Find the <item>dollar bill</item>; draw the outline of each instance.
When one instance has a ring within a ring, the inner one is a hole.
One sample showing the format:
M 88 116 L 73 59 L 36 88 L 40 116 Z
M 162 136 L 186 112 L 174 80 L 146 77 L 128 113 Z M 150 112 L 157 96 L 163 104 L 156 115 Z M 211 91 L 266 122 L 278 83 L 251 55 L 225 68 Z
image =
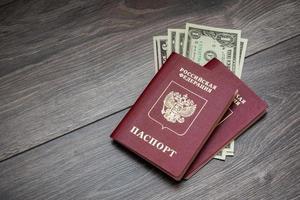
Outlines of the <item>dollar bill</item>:
M 168 29 L 168 56 L 173 52 L 175 52 L 179 54 L 183 55 L 183 50 L 185 35 L 185 29 Z
M 176 38 L 176 29 L 168 29 L 168 48 L 167 53 L 168 57 L 172 52 L 175 52 Z
M 210 60 L 215 57 L 225 64 L 231 71 L 236 71 L 239 64 L 240 50 L 240 44 L 241 32 L 240 30 L 226 29 L 205 26 L 187 23 L 186 26 L 185 33 L 184 56 L 189 58 L 195 62 L 203 66 Z
M 167 56 L 168 42 L 168 36 L 154 36 L 153 39 L 154 49 L 156 52 L 156 53 L 154 52 L 155 67 L 156 65 L 158 66 L 154 68 L 156 69 L 156 73 L 162 65 L 167 59 L 168 55 Z
M 217 153 L 214 157 L 215 159 L 224 160 L 226 159 L 226 156 L 233 156 L 234 154 L 234 140 L 233 140 Z
M 233 140 L 217 153 L 214 157 L 215 158 L 219 160 L 225 160 L 226 158 L 226 156 L 234 156 L 234 140 Z
M 242 38 L 241 37 L 240 44 L 240 62 L 238 67 L 235 72 L 234 70 L 233 72 L 234 74 L 240 78 L 241 78 L 243 66 L 244 64 L 244 60 L 245 58 L 247 45 L 248 39 Z M 224 155 L 225 155 L 225 159 L 227 155 L 228 156 L 234 156 L 234 140 L 233 140 L 221 150 L 219 151 L 224 151 L 219 154 Z M 217 157 L 216 159 L 218 159 Z
M 233 156 L 234 154 L 234 140 L 232 141 L 228 144 L 224 146 L 224 148 L 217 153 L 214 157 L 215 159 L 224 160 L 226 159 L 226 156 Z
M 175 52 L 182 55 L 184 54 L 184 45 L 185 33 L 185 29 L 177 29 L 176 32 L 176 39 Z
M 234 140 L 232 141 L 224 147 L 224 149 L 226 156 L 233 156 L 234 154 Z
M 244 60 L 246 55 L 246 51 L 248 42 L 248 39 L 242 38 L 241 37 L 240 48 L 240 60 L 238 70 L 235 72 L 234 73 L 240 78 L 241 78 L 244 62 Z
M 242 71 L 244 63 L 244 59 L 245 59 L 247 45 L 248 39 L 241 38 L 240 43 L 240 56 L 239 62 L 240 62 L 238 67 L 233 73 L 240 78 L 241 78 Z M 223 155 L 225 155 L 225 158 L 220 160 L 225 160 L 226 156 L 234 156 L 234 140 L 233 140 L 221 150 L 219 150 L 223 152 L 218 152 L 218 154 Z M 219 159 L 219 156 L 215 156 L 214 158 Z M 223 158 L 222 156 L 221 158 Z
M 154 36 L 153 39 L 154 57 L 155 71 L 155 73 L 158 72 L 159 68 L 159 63 L 158 50 L 159 52 L 158 47 L 158 40 L 156 36 Z
M 240 59 L 238 69 L 237 67 L 236 71 L 233 71 L 234 74 L 240 78 L 241 78 L 244 62 L 248 40 L 249 39 L 241 38 L 240 43 Z M 234 156 L 234 140 L 232 141 L 224 147 L 225 148 L 220 151 L 224 151 L 220 154 L 227 156 Z
M 221 160 L 225 160 L 226 158 L 225 150 L 224 152 L 223 149 L 219 151 L 214 157 L 216 159 Z

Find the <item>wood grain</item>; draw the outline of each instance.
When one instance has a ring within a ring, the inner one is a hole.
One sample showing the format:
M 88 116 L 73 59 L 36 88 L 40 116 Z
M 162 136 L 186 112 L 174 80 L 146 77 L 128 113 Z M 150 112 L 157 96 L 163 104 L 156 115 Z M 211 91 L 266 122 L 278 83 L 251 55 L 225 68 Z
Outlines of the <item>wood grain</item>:
M 221 27 L 243 29 L 243 36 L 249 38 L 248 56 L 299 34 L 300 21 L 299 2 L 290 0 L 284 1 L 221 1 L 151 1 L 80 1 L 76 0 L 64 1 L 51 1 L 41 0 L 23 1 L 17 0 L 0 6 L 0 161 L 76 129 L 127 107 L 131 105 L 153 75 L 153 69 L 152 36 L 166 33 L 166 27 L 182 27 L 186 21 Z
M 247 58 L 244 68 L 243 79 L 264 99 L 268 102 L 269 106 L 267 115 L 242 135 L 236 142 L 236 152 L 234 158 L 228 158 L 225 162 L 213 160 L 203 168 L 190 180 L 176 183 L 147 163 L 118 145 L 111 142 L 109 135 L 127 111 L 123 111 L 89 125 L 57 139 L 0 163 L 0 199 L 14 200 L 39 199 L 129 199 L 211 199 L 218 200 L 231 199 L 235 200 L 244 199 L 256 200 L 260 199 L 269 200 L 294 200 L 299 199 L 300 147 L 300 106 L 299 102 L 300 96 L 300 70 L 298 66 L 300 62 L 300 36 L 268 49 Z
M 0 2 L 0 6 L 4 6 L 9 4 L 13 2 L 15 0 L 1 0 Z

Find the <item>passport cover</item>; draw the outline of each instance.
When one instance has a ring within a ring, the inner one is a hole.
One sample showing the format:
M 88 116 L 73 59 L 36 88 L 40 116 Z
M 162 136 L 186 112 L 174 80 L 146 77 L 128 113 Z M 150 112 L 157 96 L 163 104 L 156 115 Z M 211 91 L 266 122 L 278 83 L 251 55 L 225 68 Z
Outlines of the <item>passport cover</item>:
M 110 136 L 116 141 L 121 144 L 151 163 L 176 180 L 180 180 L 216 125 L 220 120 L 232 102 L 237 90 L 232 81 L 221 78 L 209 70 L 202 67 L 178 54 L 173 53 L 154 77 L 122 120 Z
M 259 97 L 242 81 L 224 66 L 222 62 L 218 61 L 217 59 L 213 59 L 204 66 L 204 68 L 211 70 L 216 76 L 224 78 L 232 81 L 235 87 L 238 88 L 238 93 L 229 109 L 226 113 L 201 150 L 194 161 L 191 165 L 184 177 L 186 179 L 190 178 L 194 174 L 201 168 L 210 160 L 214 157 L 214 155 L 226 145 L 242 133 L 251 125 L 256 121 L 266 112 L 267 106 L 266 102 Z

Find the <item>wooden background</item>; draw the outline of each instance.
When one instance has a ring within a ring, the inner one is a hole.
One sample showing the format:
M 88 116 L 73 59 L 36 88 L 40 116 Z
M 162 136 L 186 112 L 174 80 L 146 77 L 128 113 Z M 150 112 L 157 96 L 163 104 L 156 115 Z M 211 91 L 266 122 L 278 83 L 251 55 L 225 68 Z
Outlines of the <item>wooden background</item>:
M 135 0 L 116 1 L 96 0 L 85 1 L 75 0 L 5 0 L 0 2 L 0 200 L 17 199 L 170 199 L 214 199 L 218 200 L 263 199 L 293 200 L 300 199 L 300 127 L 300 34 L 300 3 L 296 0 L 269 0 L 265 1 L 221 0 L 208 1 L 184 0 L 157 1 Z M 188 181 L 176 183 L 153 167 L 124 149 L 111 142 L 110 134 L 154 74 L 152 36 L 166 33 L 167 28 L 182 28 L 186 22 L 195 23 L 219 27 L 241 29 L 243 37 L 248 38 L 249 42 L 242 79 L 269 104 L 268 114 L 236 140 L 236 152 L 234 157 L 228 158 L 225 162 L 213 160 Z

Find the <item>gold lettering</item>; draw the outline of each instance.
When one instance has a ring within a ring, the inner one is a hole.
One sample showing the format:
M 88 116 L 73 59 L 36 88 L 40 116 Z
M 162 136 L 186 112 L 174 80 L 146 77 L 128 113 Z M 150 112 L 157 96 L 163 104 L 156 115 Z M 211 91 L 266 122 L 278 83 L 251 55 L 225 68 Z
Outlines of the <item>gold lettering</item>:
M 194 85 L 205 91 L 209 93 L 213 92 L 212 91 L 217 89 L 217 86 L 202 78 L 183 68 L 180 68 L 179 72 L 182 72 L 179 76 L 186 81 L 193 84 Z
M 156 146 L 159 150 L 163 149 L 164 145 L 163 144 L 159 142 L 159 144 L 158 142 Z
M 138 137 L 139 138 L 156 148 L 158 150 L 162 151 L 164 153 L 168 154 L 169 158 L 178 153 L 176 151 L 172 149 L 168 146 L 154 138 L 150 135 L 146 134 L 144 131 L 140 131 L 140 129 L 135 126 L 133 126 L 130 131 L 132 133 Z
M 135 135 L 141 138 L 142 139 L 143 139 L 144 133 L 142 130 L 141 132 L 140 132 L 137 134 Z
M 139 130 L 137 127 L 133 126 L 131 130 L 129 131 L 132 133 L 136 135 Z
M 167 144 L 163 150 L 163 152 L 165 152 L 171 150 L 169 146 L 168 148 Z
M 151 144 L 152 146 L 156 146 L 155 145 L 158 141 L 154 138 L 152 137 L 149 142 L 149 144 Z
M 171 149 L 170 151 L 172 151 L 170 155 L 169 156 L 171 157 L 175 154 L 177 154 L 177 152 Z
M 151 138 L 151 136 L 150 136 L 146 134 L 145 133 L 143 140 L 144 138 L 144 141 L 148 142 L 150 141 L 146 139 L 147 137 Z

